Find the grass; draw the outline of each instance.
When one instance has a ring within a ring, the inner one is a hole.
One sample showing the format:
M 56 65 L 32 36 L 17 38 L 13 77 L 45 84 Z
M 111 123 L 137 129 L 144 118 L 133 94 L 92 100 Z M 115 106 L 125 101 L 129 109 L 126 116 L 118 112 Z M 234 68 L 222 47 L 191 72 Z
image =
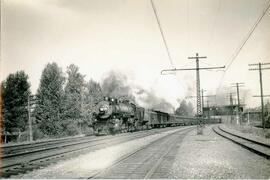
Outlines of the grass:
M 261 128 L 256 127 L 249 125 L 237 125 L 231 124 L 227 126 L 229 126 L 229 127 L 239 131 L 242 133 L 246 133 L 254 136 L 260 136 L 258 137 L 268 138 L 266 139 L 270 138 L 270 129 L 265 129 L 265 130 Z

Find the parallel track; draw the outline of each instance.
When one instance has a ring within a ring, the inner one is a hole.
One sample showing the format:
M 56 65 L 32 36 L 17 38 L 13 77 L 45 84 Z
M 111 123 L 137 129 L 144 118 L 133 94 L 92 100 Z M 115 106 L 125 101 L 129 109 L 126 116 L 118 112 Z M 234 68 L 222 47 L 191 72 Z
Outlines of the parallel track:
M 270 159 L 270 145 L 250 139 L 245 137 L 234 134 L 230 132 L 226 131 L 218 126 L 219 127 L 215 126 L 217 127 L 213 127 L 213 131 L 219 135 L 243 147 L 244 148 L 249 150 L 255 153 L 268 159 Z
M 147 131 L 138 132 L 132 133 L 126 133 L 114 136 L 99 137 L 95 137 L 75 138 L 79 142 L 74 142 L 74 139 L 61 141 L 50 142 L 49 148 L 45 143 L 39 143 L 30 145 L 29 147 L 25 146 L 18 146 L 19 149 L 21 149 L 21 152 L 8 154 L 4 154 L 2 160 L 2 165 L 1 169 L 2 173 L 1 177 L 9 177 L 12 175 L 14 175 L 38 168 L 42 166 L 45 166 L 57 161 L 85 153 L 90 152 L 88 151 L 99 149 L 131 140 L 147 136 L 166 131 L 174 128 L 168 128 L 164 129 L 155 129 Z M 15 150 L 17 148 L 14 146 Z
M 124 164 L 124 161 L 129 161 L 130 158 L 132 162 L 132 158 L 139 159 L 135 157 L 140 153 L 145 155 L 142 156 L 147 156 L 146 154 L 149 154 L 149 152 L 148 148 L 151 148 L 151 146 L 156 145 L 161 146 L 157 144 L 163 143 L 167 145 L 166 146 L 162 148 L 158 149 L 157 153 L 150 152 L 151 153 L 149 157 L 148 157 L 148 161 L 152 161 L 153 163 L 149 169 L 143 174 L 145 175 L 139 174 L 138 173 L 139 176 L 135 178 L 138 179 L 142 179 L 140 178 L 148 179 L 152 178 L 154 173 L 155 173 L 160 166 L 164 160 L 164 157 L 171 151 L 173 147 L 175 147 L 179 139 L 176 135 L 180 133 L 183 137 L 189 132 L 195 129 L 195 127 L 188 127 L 190 128 L 185 128 L 181 129 L 178 131 L 158 139 L 145 146 L 130 153 L 125 155 L 119 159 L 117 161 L 113 162 L 111 166 L 103 170 L 91 175 L 88 179 L 97 178 L 103 178 L 101 179 L 108 178 L 112 178 L 111 176 L 107 177 L 106 174 L 109 170 L 115 173 L 115 174 L 122 173 L 124 172 L 119 172 L 112 169 L 122 163 Z M 137 173 L 133 171 L 131 175 L 133 176 Z M 124 177 L 112 177 L 118 179 L 120 179 Z

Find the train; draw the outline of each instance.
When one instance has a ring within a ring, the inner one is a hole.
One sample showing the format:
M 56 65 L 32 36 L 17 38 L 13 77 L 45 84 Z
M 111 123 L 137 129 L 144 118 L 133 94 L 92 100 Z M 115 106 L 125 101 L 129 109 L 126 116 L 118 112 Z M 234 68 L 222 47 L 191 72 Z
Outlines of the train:
M 190 116 L 180 116 L 156 110 L 151 109 L 147 109 L 139 106 L 127 99 L 118 99 L 114 98 L 104 97 L 104 99 L 96 104 L 95 109 L 93 115 L 94 119 L 92 125 L 94 130 L 94 134 L 98 135 L 105 134 L 113 134 L 127 132 L 132 132 L 141 130 L 145 130 L 155 128 L 160 128 L 177 126 L 198 125 L 198 118 Z M 200 120 L 205 124 L 220 123 L 222 119 L 211 119 L 201 118 Z

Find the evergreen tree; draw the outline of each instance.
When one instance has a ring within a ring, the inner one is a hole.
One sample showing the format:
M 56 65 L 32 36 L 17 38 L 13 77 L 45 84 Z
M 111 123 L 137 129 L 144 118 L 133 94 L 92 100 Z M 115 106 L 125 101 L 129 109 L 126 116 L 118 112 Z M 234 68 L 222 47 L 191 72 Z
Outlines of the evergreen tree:
M 1 87 L 0 92 L 0 130 L 1 128 L 0 134 L 2 138 L 3 129 L 3 125 L 4 109 L 4 98 L 3 100 L 4 96 L 4 82 L 1 82 L 0 89 Z M 1 141 L 0 141 L 1 144 L 3 142 Z
M 83 96 L 83 103 L 82 114 L 84 118 L 84 124 L 87 125 L 91 125 L 92 121 L 92 115 L 94 111 L 95 105 L 100 101 L 103 99 L 103 95 L 100 84 L 92 80 L 90 80 L 86 85 L 86 87 Z
M 81 111 L 82 97 L 84 86 L 84 77 L 83 75 L 79 73 L 79 69 L 76 65 L 72 64 L 67 67 L 67 71 L 66 71 L 68 75 L 67 79 L 67 83 L 65 87 L 65 110 L 64 117 L 67 118 L 77 119 L 81 118 Z
M 51 135 L 58 135 L 62 134 L 63 130 L 61 121 L 63 112 L 63 96 L 64 94 L 63 87 L 65 80 L 61 68 L 57 64 L 53 62 L 46 65 L 46 66 L 42 73 L 39 87 L 37 91 L 37 102 L 36 107 L 34 113 L 36 117 L 37 123 L 40 129 L 44 134 Z
M 3 115 L 4 123 L 3 123 L 5 131 L 10 132 L 14 131 L 12 130 L 18 131 L 16 130 L 24 131 L 26 128 L 28 120 L 28 110 L 27 108 L 28 98 L 30 94 L 30 85 L 28 81 L 28 77 L 24 71 L 19 71 L 14 74 L 10 74 L 5 81 L 1 85 L 3 101 L 3 105 L 2 110 L 4 111 Z
M 82 108 L 83 98 L 82 100 L 84 86 L 85 82 L 84 81 L 84 77 L 80 72 L 79 74 L 79 69 L 76 65 L 72 64 L 67 67 L 67 71 L 66 72 L 68 76 L 67 79 L 67 83 L 65 87 L 65 91 L 64 100 L 65 100 L 64 105 L 64 111 L 63 120 L 64 118 L 63 126 L 67 131 L 68 135 L 73 135 L 77 133 L 78 129 L 78 125 L 81 125 L 82 121 Z

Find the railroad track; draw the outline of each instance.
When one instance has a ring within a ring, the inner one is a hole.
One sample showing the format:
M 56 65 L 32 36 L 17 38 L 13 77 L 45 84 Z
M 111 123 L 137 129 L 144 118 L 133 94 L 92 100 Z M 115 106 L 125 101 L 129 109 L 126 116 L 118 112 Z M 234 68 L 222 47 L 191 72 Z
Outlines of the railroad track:
M 93 136 L 79 137 L 62 139 L 58 139 L 45 141 L 41 141 L 32 143 L 20 144 L 16 145 L 4 146 L 2 148 L 2 159 L 28 154 L 34 153 L 36 152 L 45 151 L 56 148 L 66 146 L 76 145 L 76 144 L 92 142 L 112 138 L 111 134 L 110 136 L 97 137 Z M 127 133 L 121 133 L 123 134 L 118 134 L 112 137 L 126 136 L 129 134 Z M 133 134 L 140 133 L 138 132 L 134 132 Z
M 270 145 L 268 144 L 256 141 L 242 136 L 234 134 L 223 129 L 219 126 L 215 126 L 214 128 L 213 126 L 213 131 L 219 135 L 225 138 L 230 140 L 235 143 L 251 151 L 268 159 L 270 159 Z
M 70 139 L 51 141 L 46 144 L 45 142 L 33 144 L 15 146 L 9 147 L 8 151 L 4 146 L 4 154 L 2 154 L 1 172 L 1 177 L 8 177 L 36 169 L 42 167 L 46 166 L 52 163 L 91 151 L 103 148 L 131 140 L 147 136 L 166 131 L 174 128 L 167 128 L 165 129 L 155 129 L 147 131 L 120 134 L 115 136 L 94 137 L 72 138 Z M 10 152 L 6 154 L 5 152 Z
M 116 161 L 112 163 L 109 167 L 104 170 L 95 173 L 91 175 L 88 179 L 96 178 L 107 179 L 107 178 L 116 179 L 114 178 L 121 179 L 131 178 L 140 179 L 161 178 L 165 178 L 164 173 L 160 173 L 159 170 L 164 168 L 165 165 L 169 170 L 173 162 L 173 157 L 176 157 L 172 153 L 176 153 L 180 143 L 187 133 L 195 129 L 195 127 L 190 127 L 181 129 L 180 130 L 168 135 L 158 139 L 143 147 L 130 153 L 125 155 Z M 164 177 L 157 176 L 157 173 L 163 174 Z
M 2 159 L 18 156 L 26 154 L 30 154 L 36 152 L 44 151 L 59 147 L 60 144 L 65 145 L 74 145 L 79 142 L 84 142 L 82 141 L 88 142 L 100 140 L 102 140 L 94 137 L 80 137 L 76 138 L 61 140 L 53 140 L 49 141 L 39 142 L 28 144 L 24 144 L 16 145 L 12 146 L 2 147 Z

